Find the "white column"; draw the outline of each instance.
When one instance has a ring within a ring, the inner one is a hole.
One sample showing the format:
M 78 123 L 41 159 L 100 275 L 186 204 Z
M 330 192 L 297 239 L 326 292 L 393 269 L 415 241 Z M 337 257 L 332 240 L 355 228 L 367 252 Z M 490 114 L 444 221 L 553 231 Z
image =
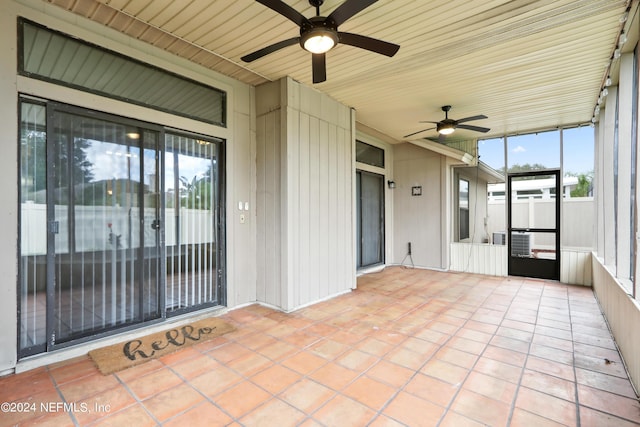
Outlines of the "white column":
M 631 250 L 631 179 L 632 131 L 633 75 L 634 61 L 633 54 L 624 54 L 620 59 L 620 69 L 618 99 L 618 136 L 617 171 L 618 175 L 617 186 L 617 214 L 616 223 L 617 231 L 616 254 L 617 273 L 618 277 L 628 279 L 631 275 L 631 262 L 630 258 Z
M 601 199 L 603 206 L 603 217 L 599 219 L 604 228 L 604 257 L 605 265 L 616 268 L 616 245 L 615 238 L 616 228 L 614 186 L 614 141 L 616 108 L 618 87 L 609 87 L 606 99 L 604 114 L 604 124 L 601 113 L 602 138 L 600 141 L 602 144 L 602 160 L 600 172 L 602 176 Z

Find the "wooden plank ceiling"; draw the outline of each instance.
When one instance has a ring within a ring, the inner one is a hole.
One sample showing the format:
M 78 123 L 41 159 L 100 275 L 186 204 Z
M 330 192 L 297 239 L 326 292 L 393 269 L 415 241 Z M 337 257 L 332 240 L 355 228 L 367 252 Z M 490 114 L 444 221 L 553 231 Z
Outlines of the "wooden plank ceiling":
M 629 7 L 638 8 L 631 0 L 392 0 L 380 0 L 340 26 L 340 30 L 386 40 L 401 45 L 399 52 L 390 58 L 346 45 L 339 45 L 327 54 L 327 81 L 313 86 L 357 110 L 357 121 L 400 142 L 405 135 L 427 127 L 421 120 L 443 120 L 442 105 L 453 105 L 450 115 L 453 119 L 482 114 L 490 118 L 468 124 L 492 128 L 484 137 L 555 128 L 559 126 L 589 123 L 624 23 L 620 19 Z M 242 56 L 278 41 L 300 35 L 295 24 L 253 0 L 43 0 L 251 85 L 256 85 L 288 75 L 311 86 L 311 55 L 296 44 L 248 64 L 241 61 Z M 308 17 L 315 16 L 315 9 L 305 0 L 285 0 L 288 4 Z M 326 17 L 342 0 L 325 0 L 320 13 Z M 482 134 L 458 129 L 458 138 L 474 138 Z M 412 139 L 437 136 L 435 130 L 417 135 Z

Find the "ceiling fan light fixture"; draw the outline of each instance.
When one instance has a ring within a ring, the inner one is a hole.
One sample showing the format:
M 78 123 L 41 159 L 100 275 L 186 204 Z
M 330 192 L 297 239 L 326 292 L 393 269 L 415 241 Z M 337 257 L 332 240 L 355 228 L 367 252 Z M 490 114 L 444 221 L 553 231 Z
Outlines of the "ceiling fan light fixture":
M 301 36 L 301 44 L 304 49 L 314 54 L 320 54 L 325 53 L 332 49 L 337 44 L 338 40 L 337 34 L 335 32 L 321 28 L 315 28 L 308 31 Z
M 453 133 L 455 129 L 454 125 L 449 123 L 441 123 L 443 124 L 438 123 L 437 126 L 437 130 L 439 134 L 445 135 L 449 135 Z

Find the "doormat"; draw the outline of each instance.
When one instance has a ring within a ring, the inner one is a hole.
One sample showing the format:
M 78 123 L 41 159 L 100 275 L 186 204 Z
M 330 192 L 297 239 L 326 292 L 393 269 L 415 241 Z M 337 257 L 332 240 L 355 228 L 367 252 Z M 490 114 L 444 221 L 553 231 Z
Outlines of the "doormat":
M 235 327 L 217 318 L 209 318 L 161 332 L 148 335 L 140 338 L 90 351 L 89 354 L 102 374 L 107 375 L 145 362 L 210 339 L 234 331 Z

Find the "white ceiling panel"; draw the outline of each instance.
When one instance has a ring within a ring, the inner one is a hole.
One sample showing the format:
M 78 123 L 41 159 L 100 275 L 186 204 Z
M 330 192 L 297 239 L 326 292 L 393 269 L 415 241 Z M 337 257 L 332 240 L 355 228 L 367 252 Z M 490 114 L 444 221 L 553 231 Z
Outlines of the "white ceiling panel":
M 401 142 L 404 135 L 427 127 L 421 120 L 439 120 L 444 118 L 441 105 L 453 105 L 450 116 L 455 119 L 484 113 L 490 118 L 468 124 L 492 128 L 484 137 L 589 123 L 621 26 L 620 19 L 632 0 L 495 0 L 479 1 L 457 0 L 379 0 L 341 25 L 339 29 L 399 44 L 400 51 L 391 58 L 346 45 L 339 45 L 327 54 L 327 81 L 316 85 L 317 89 L 356 109 L 358 121 Z M 240 57 L 271 44 L 300 35 L 297 25 L 254 0 L 74 0 L 42 0 L 52 3 L 209 68 L 252 85 L 289 76 L 312 86 L 311 55 L 295 44 L 250 63 L 243 63 Z M 286 0 L 287 4 L 307 17 L 315 16 L 315 9 L 305 0 Z M 341 4 L 342 0 L 326 0 L 321 7 L 321 15 L 326 16 Z M 459 130 L 462 137 L 474 138 L 480 134 Z M 414 138 L 434 137 L 434 131 L 420 134 Z

